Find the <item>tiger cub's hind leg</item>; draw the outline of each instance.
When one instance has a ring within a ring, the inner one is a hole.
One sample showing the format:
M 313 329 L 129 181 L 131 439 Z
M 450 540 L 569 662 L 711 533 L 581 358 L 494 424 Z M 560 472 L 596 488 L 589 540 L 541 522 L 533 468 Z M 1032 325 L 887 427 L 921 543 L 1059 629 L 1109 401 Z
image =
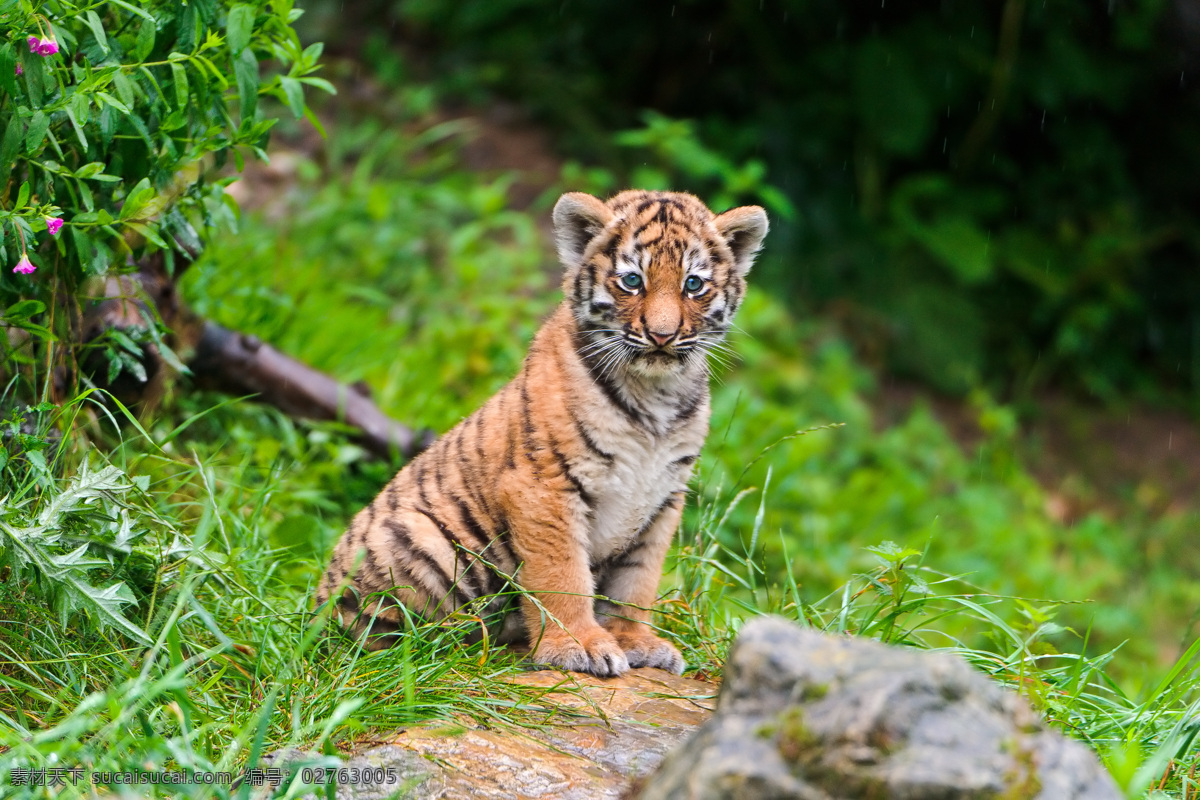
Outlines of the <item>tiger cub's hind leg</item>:
M 657 667 L 676 674 L 682 673 L 685 663 L 679 651 L 673 644 L 654 633 L 650 625 L 651 607 L 656 599 L 666 554 L 681 517 L 684 495 L 677 492 L 625 550 L 614 555 L 597 566 L 597 594 L 607 599 L 596 602 L 596 613 L 603 627 L 611 633 L 624 651 L 630 667 Z
M 456 543 L 429 514 L 403 509 L 374 513 L 370 506 L 359 515 L 338 545 L 319 598 L 336 596 L 335 615 L 351 637 L 359 641 L 366 632 L 365 646 L 373 651 L 394 644 L 413 622 L 441 620 L 491 590 L 498 579 L 481 561 Z

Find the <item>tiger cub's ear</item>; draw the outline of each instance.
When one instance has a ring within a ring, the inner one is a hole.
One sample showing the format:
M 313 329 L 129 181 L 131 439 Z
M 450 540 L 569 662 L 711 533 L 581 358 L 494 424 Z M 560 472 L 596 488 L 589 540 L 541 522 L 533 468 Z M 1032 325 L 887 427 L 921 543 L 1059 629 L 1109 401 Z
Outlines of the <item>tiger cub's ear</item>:
M 589 242 L 599 233 L 612 218 L 612 212 L 602 201 L 586 193 L 574 192 L 562 195 L 554 207 L 552 216 L 559 259 L 565 268 L 570 269 L 578 265 Z
M 737 273 L 744 277 L 749 271 L 768 231 L 769 225 L 766 213 L 760 206 L 744 206 L 727 211 L 713 218 L 715 226 L 733 253 Z

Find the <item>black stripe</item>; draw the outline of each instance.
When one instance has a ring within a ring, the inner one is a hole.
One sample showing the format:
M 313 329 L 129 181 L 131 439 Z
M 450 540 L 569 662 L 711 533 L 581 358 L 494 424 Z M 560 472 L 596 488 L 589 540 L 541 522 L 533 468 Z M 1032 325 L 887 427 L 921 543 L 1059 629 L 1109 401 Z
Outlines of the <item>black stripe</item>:
M 393 543 L 401 547 L 401 552 L 410 559 L 418 561 L 426 566 L 438 576 L 443 583 L 442 587 L 430 587 L 423 581 L 419 580 L 419 576 L 411 570 L 404 570 L 413 581 L 414 587 L 419 585 L 432 597 L 442 597 L 449 593 L 454 587 L 454 583 L 451 578 L 430 554 L 415 545 L 411 537 L 411 533 L 405 525 L 393 520 L 385 520 L 383 525 L 390 532 Z
M 504 568 L 511 574 L 521 563 L 515 553 L 509 540 L 511 534 L 507 524 L 502 522 L 499 530 L 495 536 L 491 539 L 488 545 L 489 549 L 493 548 L 501 553 L 506 559 L 508 563 Z
M 621 397 L 617 388 L 611 382 L 607 376 L 596 371 L 590 364 L 589 373 L 610 403 L 625 415 L 630 420 L 641 427 L 646 427 L 645 417 L 641 412 L 631 406 Z
M 581 292 L 584 270 L 580 269 L 577 273 L 573 282 L 571 294 L 574 304 L 579 305 L 582 301 Z
M 645 536 L 650 529 L 673 504 L 683 496 L 679 493 L 673 493 L 665 500 L 659 506 L 639 529 L 636 535 L 620 550 L 609 555 L 600 561 L 594 569 L 597 573 L 610 571 L 614 569 L 622 569 L 641 565 L 641 561 L 633 561 L 628 558 L 647 544 Z
M 321 590 L 326 594 L 326 600 L 333 599 L 333 595 L 346 577 L 346 572 L 339 569 L 335 577 L 335 569 L 332 563 L 325 573 L 324 578 L 325 580 Z
M 460 481 L 473 502 L 478 506 L 486 511 L 488 510 L 486 502 L 478 489 L 484 482 L 480 480 L 478 467 L 482 460 L 475 462 L 469 457 L 463 444 L 465 433 L 456 440 L 457 458 L 460 471 Z M 478 438 L 476 434 L 476 447 L 478 447 Z
M 526 457 L 532 462 L 534 452 L 537 448 L 534 442 L 534 428 L 530 411 L 531 402 L 527 392 L 527 375 L 523 372 L 520 388 L 520 392 L 522 404 L 521 412 L 522 416 L 522 427 Z
M 660 226 L 659 235 L 652 239 L 642 240 L 638 242 L 639 247 L 648 247 L 658 242 L 664 238 L 666 234 L 665 226 Z M 647 225 L 639 230 L 639 234 L 649 226 Z
M 581 277 L 586 270 L 587 279 L 583 287 L 587 291 L 577 294 L 578 302 L 580 304 L 586 301 L 590 301 L 594 295 L 594 290 L 596 279 L 596 268 L 594 264 L 589 263 L 585 270 L 581 270 Z
M 610 269 L 614 269 L 617 263 L 617 257 L 616 255 L 620 240 L 620 232 L 616 231 L 611 237 L 605 249 L 604 254 L 610 261 Z
M 460 498 L 455 497 L 451 499 L 456 504 L 462 523 L 479 544 L 475 552 L 479 552 L 486 545 L 490 538 L 489 534 L 478 520 L 471 512 L 466 503 Z
M 646 427 L 644 415 L 624 401 L 617 389 L 605 375 L 598 371 L 593 360 L 580 354 L 581 350 L 586 347 L 586 343 L 583 339 L 582 331 L 576 330 L 573 335 L 574 352 L 587 369 L 595 385 L 599 387 L 610 403 L 620 411 L 631 421 L 641 427 Z
M 640 540 L 658 520 L 666 510 L 670 508 L 679 500 L 683 497 L 682 493 L 673 493 L 666 498 L 643 525 L 639 530 L 636 539 Z
M 335 604 L 339 607 L 350 613 L 357 615 L 360 610 L 360 606 L 357 593 L 348 588 L 343 591 L 341 596 L 336 599 Z
M 448 456 L 449 443 L 447 441 L 446 445 L 440 448 L 438 461 L 434 466 L 433 472 L 434 478 L 434 485 L 438 496 L 443 497 L 447 495 L 444 485 L 444 480 L 446 468 L 446 456 Z
M 477 565 L 483 577 L 483 585 L 487 589 L 479 594 L 497 594 L 503 587 L 503 582 L 498 574 L 487 565 L 484 560 L 495 562 L 494 558 L 485 554 L 493 539 L 476 517 L 472 513 L 468 505 L 460 498 L 452 498 L 456 505 L 461 522 L 478 544 L 469 549 L 470 554 L 474 556 L 471 560 L 471 565 Z
M 487 493 L 483 488 L 491 486 L 491 482 L 485 480 L 486 471 L 488 460 L 483 448 L 482 421 L 482 413 L 478 412 L 474 415 L 473 432 L 474 444 L 473 449 L 476 460 L 472 464 L 467 476 L 471 484 L 468 488 L 472 498 L 479 507 L 489 516 L 494 516 L 493 508 Z
M 369 635 L 372 640 L 396 637 L 403 632 L 403 628 L 400 624 L 377 614 L 374 619 L 364 615 L 362 619 L 362 624 L 369 627 Z M 391 646 L 395 642 L 372 641 L 373 645 Z
M 603 460 L 607 463 L 611 464 L 614 460 L 615 456 L 601 449 L 591 437 L 588 433 L 582 420 L 578 418 L 573 409 L 569 407 L 567 409 L 568 415 L 572 421 L 580 438 L 585 446 L 589 451 Z
M 590 514 L 594 504 L 594 500 L 590 493 L 586 490 L 581 481 L 571 472 L 568 460 L 557 448 L 557 444 L 551 436 L 550 443 L 550 450 L 561 468 L 563 474 L 571 484 Z
M 469 556 L 471 550 L 465 547 L 456 534 L 440 519 L 428 509 L 418 508 L 417 512 L 428 518 L 438 529 L 451 547 L 454 553 L 456 564 L 463 567 L 456 589 L 462 593 L 461 585 L 465 583 L 473 594 L 469 595 L 462 594 L 468 601 L 485 593 L 482 586 L 476 583 L 470 572 L 471 564 L 479 564 L 482 569 L 487 569 L 475 559 L 471 559 L 464 564 L 464 558 Z M 488 581 L 485 572 L 484 585 Z
M 426 452 L 414 462 L 414 481 L 417 488 L 419 501 L 424 504 L 428 504 L 425 482 L 426 464 L 430 456 L 428 455 L 429 451 Z
M 352 520 L 349 528 L 345 536 L 346 541 L 352 546 L 355 551 L 365 545 L 366 535 L 366 527 L 359 524 L 359 517 L 356 515 Z
M 704 391 L 699 391 L 684 405 L 680 409 L 668 426 L 668 430 L 672 430 L 694 417 L 702 404 L 704 397 Z
M 510 423 L 505 425 L 506 438 L 505 467 L 509 470 L 515 469 L 515 438 L 513 434 L 513 425 Z

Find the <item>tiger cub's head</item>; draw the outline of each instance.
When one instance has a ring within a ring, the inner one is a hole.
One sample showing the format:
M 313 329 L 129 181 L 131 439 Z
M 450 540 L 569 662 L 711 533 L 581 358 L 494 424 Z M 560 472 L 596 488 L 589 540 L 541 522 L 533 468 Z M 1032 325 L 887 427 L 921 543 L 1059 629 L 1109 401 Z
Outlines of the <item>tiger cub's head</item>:
M 566 270 L 563 289 L 584 340 L 581 352 L 607 373 L 626 369 L 643 376 L 666 376 L 704 362 L 706 353 L 719 347 L 745 292 L 745 278 L 768 230 L 767 213 L 757 206 L 739 207 L 715 216 L 699 199 L 687 193 L 625 191 L 605 202 L 585 193 L 567 193 L 560 198 L 552 213 L 559 256 Z

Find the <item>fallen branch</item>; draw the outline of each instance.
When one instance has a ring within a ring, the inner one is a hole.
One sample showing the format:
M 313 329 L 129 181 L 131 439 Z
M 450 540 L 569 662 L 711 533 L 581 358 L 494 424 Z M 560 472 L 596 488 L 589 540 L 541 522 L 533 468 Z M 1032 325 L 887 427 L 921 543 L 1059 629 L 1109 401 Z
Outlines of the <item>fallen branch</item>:
M 205 321 L 193 358 L 187 364 L 201 385 L 236 394 L 257 394 L 259 400 L 278 407 L 290 416 L 312 419 L 340 421 L 359 429 L 361 444 L 380 458 L 411 457 L 431 443 L 433 435 L 429 430 L 417 432 L 388 417 L 356 386 L 348 386 L 281 352 L 251 335 L 232 331 L 211 321 Z

